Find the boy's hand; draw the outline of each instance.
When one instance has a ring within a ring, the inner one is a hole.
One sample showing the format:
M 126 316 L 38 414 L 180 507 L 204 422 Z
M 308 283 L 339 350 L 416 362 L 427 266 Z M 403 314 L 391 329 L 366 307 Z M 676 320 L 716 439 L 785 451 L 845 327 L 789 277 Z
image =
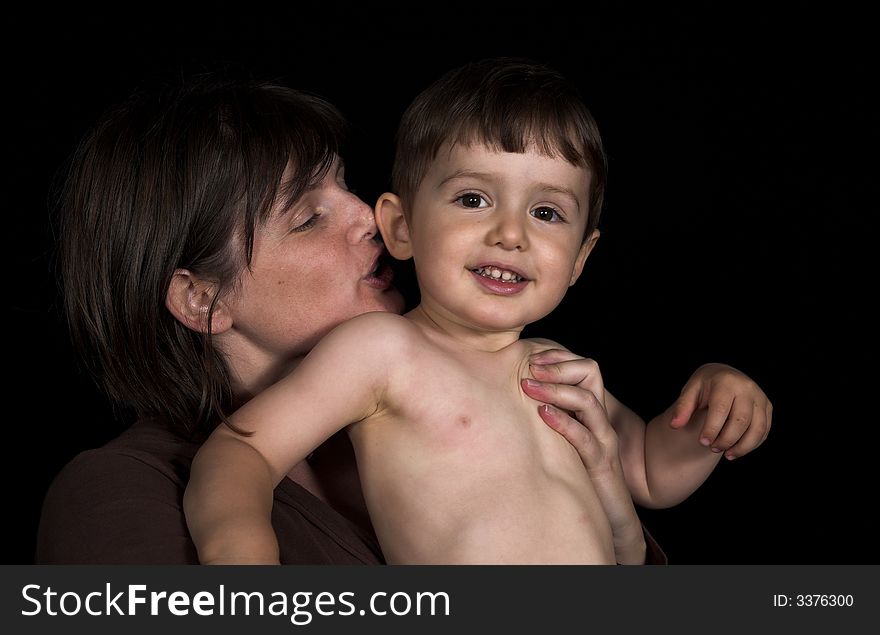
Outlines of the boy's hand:
M 724 456 L 730 460 L 743 456 L 763 443 L 769 433 L 772 417 L 772 404 L 758 385 L 743 373 L 725 364 L 709 363 L 697 369 L 683 388 L 680 396 L 659 418 L 667 421 L 672 428 L 682 428 L 689 422 L 696 411 L 706 408 L 706 418 L 699 437 L 700 443 L 717 453 L 724 452 Z

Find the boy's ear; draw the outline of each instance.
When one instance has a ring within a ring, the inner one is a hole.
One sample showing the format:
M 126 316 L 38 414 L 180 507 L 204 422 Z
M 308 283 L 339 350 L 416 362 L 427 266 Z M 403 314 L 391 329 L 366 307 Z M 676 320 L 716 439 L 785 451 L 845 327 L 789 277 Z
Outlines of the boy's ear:
M 401 260 L 406 260 L 412 257 L 412 249 L 409 229 L 400 198 L 392 193 L 384 193 L 378 199 L 375 209 L 375 220 L 389 253 L 395 258 Z
M 216 283 L 205 281 L 186 269 L 176 269 L 168 286 L 165 302 L 167 308 L 178 321 L 194 331 L 201 333 L 208 333 L 208 315 L 217 290 Z M 216 335 L 229 329 L 232 325 L 232 319 L 227 306 L 222 300 L 218 300 L 211 316 L 211 332 Z
M 569 286 L 573 286 L 582 273 L 586 260 L 593 249 L 600 236 L 600 231 L 596 228 L 582 244 L 575 261 Z

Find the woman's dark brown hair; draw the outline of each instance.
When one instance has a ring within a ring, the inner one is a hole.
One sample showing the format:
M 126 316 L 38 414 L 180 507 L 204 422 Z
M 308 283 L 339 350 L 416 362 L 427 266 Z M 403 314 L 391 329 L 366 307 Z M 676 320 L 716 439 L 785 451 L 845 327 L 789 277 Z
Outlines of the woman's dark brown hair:
M 178 86 L 136 93 L 126 103 L 105 114 L 72 155 L 59 200 L 60 253 L 59 262 L 67 317 L 75 346 L 102 387 L 117 404 L 139 416 L 161 416 L 182 433 L 202 437 L 228 414 L 232 396 L 229 372 L 223 355 L 213 347 L 211 333 L 197 333 L 178 322 L 165 307 L 166 293 L 174 271 L 181 267 L 217 284 L 215 300 L 231 289 L 243 269 L 250 264 L 255 227 L 265 222 L 278 196 L 293 201 L 324 176 L 338 150 L 345 121 L 334 107 L 319 98 L 273 84 L 203 75 Z M 282 175 L 289 164 L 294 177 L 281 185 Z

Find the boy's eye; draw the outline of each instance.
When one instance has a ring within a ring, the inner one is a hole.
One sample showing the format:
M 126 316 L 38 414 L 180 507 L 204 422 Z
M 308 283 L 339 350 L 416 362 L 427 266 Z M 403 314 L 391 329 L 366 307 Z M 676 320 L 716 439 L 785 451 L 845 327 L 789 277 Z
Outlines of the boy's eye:
M 478 208 L 487 207 L 488 203 L 481 195 L 474 193 L 467 193 L 457 197 L 456 201 L 460 202 L 463 207 L 470 208 Z
M 563 220 L 562 218 L 556 210 L 550 207 L 543 206 L 532 210 L 531 214 L 537 219 L 548 222 L 558 222 Z

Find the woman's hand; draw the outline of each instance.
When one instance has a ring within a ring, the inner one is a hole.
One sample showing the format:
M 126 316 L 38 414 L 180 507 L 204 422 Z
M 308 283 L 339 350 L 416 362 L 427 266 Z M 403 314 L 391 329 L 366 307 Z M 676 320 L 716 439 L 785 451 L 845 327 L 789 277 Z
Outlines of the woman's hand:
M 620 564 L 643 564 L 645 560 L 645 541 L 643 531 L 624 478 L 619 452 L 617 435 L 609 421 L 605 406 L 605 391 L 598 365 L 592 360 L 577 357 L 566 351 L 544 351 L 532 357 L 530 368 L 535 379 L 525 379 L 521 382 L 523 390 L 528 396 L 544 403 L 539 408 L 539 414 L 548 426 L 560 433 L 577 451 L 592 481 L 612 528 L 616 557 Z

